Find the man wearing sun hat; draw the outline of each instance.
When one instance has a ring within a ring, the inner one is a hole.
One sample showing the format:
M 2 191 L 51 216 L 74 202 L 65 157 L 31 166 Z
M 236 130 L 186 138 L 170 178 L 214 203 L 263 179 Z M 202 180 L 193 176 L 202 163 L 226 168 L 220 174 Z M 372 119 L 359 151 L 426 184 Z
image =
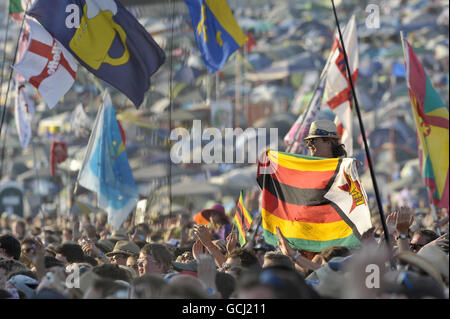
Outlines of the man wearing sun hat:
M 111 263 L 126 266 L 127 258 L 130 256 L 135 256 L 139 255 L 140 249 L 134 242 L 130 241 L 123 240 L 119 240 L 115 245 L 113 251 L 106 254 L 107 257 L 110 258 Z
M 326 158 L 347 157 L 347 154 L 344 148 L 344 145 L 339 143 L 340 136 L 338 135 L 336 126 L 333 121 L 327 120 L 319 120 L 312 122 L 309 131 L 308 136 L 304 138 L 305 143 L 309 150 L 311 156 L 321 157 Z

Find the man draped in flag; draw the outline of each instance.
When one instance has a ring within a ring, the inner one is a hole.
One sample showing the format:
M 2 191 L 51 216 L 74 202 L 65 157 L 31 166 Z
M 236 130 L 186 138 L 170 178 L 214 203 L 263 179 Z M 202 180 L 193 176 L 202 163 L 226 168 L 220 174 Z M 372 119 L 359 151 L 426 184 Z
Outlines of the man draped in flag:
M 268 244 L 277 245 L 278 239 L 276 228 L 278 227 L 293 248 L 314 252 L 320 252 L 332 246 L 341 246 L 354 247 L 360 245 L 360 239 L 362 234 L 372 227 L 369 208 L 366 194 L 359 180 L 355 160 L 350 158 L 334 158 L 322 159 L 317 157 L 269 151 L 258 164 L 257 180 L 262 190 L 262 212 L 264 235 L 265 240 Z
M 48 108 L 53 108 L 59 101 L 71 88 L 75 80 L 78 66 L 70 53 L 63 47 L 59 41 L 54 38 L 40 25 L 32 20 L 27 19 L 30 29 L 30 33 L 28 46 L 21 59 L 13 68 L 19 73 L 31 84 L 37 89 L 47 104 Z
M 419 157 L 422 176 L 424 183 L 428 188 L 432 203 L 439 207 L 445 208 L 449 209 L 449 115 L 448 106 L 444 105 L 440 97 L 434 89 L 423 67 L 416 56 L 413 49 L 406 39 L 403 39 L 403 45 L 405 60 L 407 85 L 409 91 L 414 118 L 416 124 L 419 149 Z
M 128 159 L 123 140 L 116 117 L 116 114 L 108 92 L 104 95 L 103 103 L 98 113 L 90 138 L 87 150 L 83 164 L 78 176 L 78 184 L 92 191 L 97 193 L 98 202 L 98 206 L 108 213 L 108 223 L 116 229 L 120 227 L 130 213 L 135 207 L 139 199 L 139 195 Z
M 236 205 L 236 209 L 233 221 L 234 225 L 238 229 L 239 239 L 240 246 L 242 247 L 247 243 L 246 236 L 249 230 L 253 219 L 251 215 L 244 206 L 243 193 L 242 189 L 240 193 L 239 199 Z
M 226 0 L 185 0 L 190 12 L 193 27 L 197 43 L 208 71 L 212 74 L 221 68 L 232 54 L 238 49 L 248 40 L 235 20 Z
M 115 0 L 36 0 L 31 8 L 27 13 L 38 20 L 44 27 L 51 34 L 85 67 L 96 76 L 107 82 L 125 94 L 138 108 L 141 104 L 145 93 L 150 87 L 150 78 L 165 61 L 165 54 L 145 29 L 121 3 Z

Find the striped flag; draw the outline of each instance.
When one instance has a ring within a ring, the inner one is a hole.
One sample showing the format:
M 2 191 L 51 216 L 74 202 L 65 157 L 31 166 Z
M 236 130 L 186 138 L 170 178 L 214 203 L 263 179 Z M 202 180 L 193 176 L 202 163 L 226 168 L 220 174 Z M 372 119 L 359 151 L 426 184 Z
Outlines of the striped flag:
M 243 196 L 243 192 L 241 189 L 239 200 L 236 206 L 237 206 L 235 214 L 233 221 L 234 224 L 238 230 L 239 236 L 239 242 L 241 247 L 245 246 L 246 240 L 246 235 L 249 230 L 253 220 L 251 215 L 247 210 L 244 205 Z
M 413 49 L 405 39 L 403 45 L 404 50 L 406 71 L 406 77 L 414 118 L 416 124 L 419 150 L 419 157 L 422 176 L 425 185 L 428 187 L 432 203 L 443 208 L 449 208 L 449 113 L 448 109 L 432 86 L 430 81 L 423 67 L 417 58 Z
M 338 158 L 324 159 L 297 154 L 269 151 L 258 163 L 257 179 L 262 191 L 262 216 L 265 241 L 271 245 L 277 245 L 276 227 L 279 227 L 293 248 L 309 251 L 320 252 L 332 246 L 341 246 L 354 247 L 360 245 L 360 239 L 362 234 L 372 227 L 369 208 L 367 202 L 367 196 L 359 180 L 355 160 L 351 158 Z

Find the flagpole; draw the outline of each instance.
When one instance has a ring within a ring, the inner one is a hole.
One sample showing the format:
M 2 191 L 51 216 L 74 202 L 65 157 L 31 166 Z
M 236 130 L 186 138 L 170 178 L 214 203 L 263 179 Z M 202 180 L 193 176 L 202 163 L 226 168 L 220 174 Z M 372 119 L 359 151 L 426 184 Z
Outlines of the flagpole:
M 371 156 L 369 148 L 367 141 L 364 127 L 354 86 L 350 69 L 348 58 L 345 47 L 335 7 L 334 0 L 331 0 L 336 23 L 338 30 L 339 36 L 343 51 L 347 72 L 353 95 L 353 97 L 361 131 L 366 155 L 372 180 L 376 198 L 379 210 L 380 217 L 384 231 L 385 239 L 390 249 L 392 247 L 390 239 L 389 232 L 387 227 L 380 196 L 377 184 Z
M 5 96 L 5 100 L 3 106 L 1 118 L 0 129 L 0 138 L 1 136 L 2 130 L 5 118 L 7 104 L 10 87 L 13 71 L 14 69 L 11 67 L 9 78 L 8 80 L 8 84 Z M 26 10 L 25 10 L 22 21 L 20 29 L 18 38 L 16 44 L 13 61 L 13 65 L 15 64 L 17 56 L 18 48 L 23 29 L 26 16 Z M 4 176 L 3 175 L 3 170 L 4 154 L 6 145 L 7 131 L 8 123 L 6 123 L 6 128 L 4 136 L 4 141 L 2 150 L 2 154 L 0 170 L 0 177 Z M 3 96 L 3 66 L 2 67 L 2 73 L 1 77 L 2 81 L 1 86 L 1 93 Z M 9 22 L 9 15 L 7 15 L 7 19 Z M 5 59 L 3 59 L 3 65 L 5 64 Z M 7 53 L 4 50 L 4 55 Z M 7 40 L 5 37 L 5 44 Z M 28 8 L 28 2 L 27 4 L 27 10 Z

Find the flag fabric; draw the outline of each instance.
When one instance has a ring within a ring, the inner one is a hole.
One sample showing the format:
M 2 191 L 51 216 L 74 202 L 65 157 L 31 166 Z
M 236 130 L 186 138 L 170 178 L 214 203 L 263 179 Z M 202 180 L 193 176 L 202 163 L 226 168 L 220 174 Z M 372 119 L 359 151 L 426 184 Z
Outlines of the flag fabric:
M 209 73 L 213 74 L 221 68 L 232 54 L 242 46 L 248 40 L 234 18 L 226 0 L 184 0 L 189 10 L 196 39 L 197 44 Z
M 53 141 L 51 146 L 50 153 L 50 164 L 51 176 L 55 176 L 55 173 L 56 165 L 61 163 L 65 161 L 68 157 L 67 144 L 68 143 L 64 142 Z
M 241 246 L 242 247 L 245 245 L 246 241 L 246 235 L 250 228 L 253 219 L 251 215 L 247 210 L 244 205 L 243 195 L 243 191 L 241 191 L 240 194 L 239 199 L 236 205 L 236 209 L 233 221 L 234 224 L 238 230 L 240 247 Z
M 70 124 L 70 131 L 75 137 L 80 138 L 85 138 L 89 136 L 93 122 L 91 118 L 86 114 L 81 103 L 80 102 L 74 110 L 71 115 Z
M 413 48 L 405 39 L 403 45 L 405 58 L 406 78 L 415 122 L 419 148 L 419 157 L 421 172 L 424 183 L 428 188 L 432 202 L 437 206 L 449 209 L 449 110 L 433 87 L 422 65 L 415 54 Z
M 21 0 L 10 0 L 9 3 L 9 14 L 20 13 L 24 11 L 23 7 L 22 6 Z
M 31 126 L 32 118 L 35 112 L 34 106 L 32 100 L 28 96 L 25 91 L 25 85 L 22 83 L 16 83 L 16 95 L 14 112 L 16 128 L 22 148 L 27 148 L 31 139 L 32 131 Z
M 31 84 L 37 89 L 49 108 L 53 108 L 58 102 L 70 89 L 75 81 L 77 69 L 77 64 L 70 53 L 63 47 L 59 41 L 54 38 L 40 25 L 32 20 L 27 19 L 30 29 L 30 40 L 27 48 L 22 58 L 13 68 L 19 73 Z
M 139 199 L 139 195 L 132 172 L 129 164 L 127 155 L 118 124 L 115 111 L 108 92 L 106 92 L 103 99 L 103 103 L 98 114 L 89 140 L 88 147 L 83 164 L 78 176 L 78 183 L 82 186 L 92 191 L 97 193 L 98 205 L 100 208 L 108 213 L 108 223 L 117 230 L 120 227 L 129 214 L 135 207 Z
M 353 92 L 350 83 L 342 45 L 336 33 L 331 53 L 331 63 L 328 70 L 326 80 L 326 85 L 324 94 L 324 98 L 329 107 L 333 110 L 337 118 L 342 125 L 344 130 L 341 140 L 345 147 L 348 155 L 351 156 L 353 152 L 353 119 L 352 112 Z M 356 24 L 354 15 L 352 15 L 342 34 L 354 86 L 356 90 L 356 82 L 357 78 L 359 61 Z
M 166 60 L 164 52 L 140 23 L 117 0 L 36 0 L 31 8 L 27 13 L 37 19 L 44 27 L 49 32 L 65 46 L 81 64 L 96 76 L 112 85 L 127 96 L 138 108 L 141 104 L 145 93 L 150 87 L 150 78 Z M 66 8 L 72 8 L 70 12 L 66 14 Z M 81 18 L 77 22 L 77 10 Z
M 337 158 L 325 159 L 303 155 L 268 151 L 258 162 L 257 180 L 262 190 L 262 223 L 265 239 L 268 244 L 277 245 L 276 226 L 280 229 L 293 248 L 307 251 L 320 252 L 332 246 L 341 246 L 354 247 L 360 245 L 360 239 L 362 234 L 372 227 L 369 208 L 366 194 L 359 180 L 355 160 L 351 158 Z
M 23 14 L 24 10 L 27 6 L 26 0 L 9 0 L 9 6 L 8 11 L 10 16 L 13 20 L 20 21 L 23 19 Z
M 27 29 L 24 24 L 24 27 L 21 34 L 19 39 L 17 52 L 16 61 L 21 61 L 27 49 L 28 44 L 30 36 L 30 33 L 28 29 Z M 19 72 L 15 72 L 15 77 L 14 75 L 15 80 L 17 83 L 26 82 L 26 80 Z

